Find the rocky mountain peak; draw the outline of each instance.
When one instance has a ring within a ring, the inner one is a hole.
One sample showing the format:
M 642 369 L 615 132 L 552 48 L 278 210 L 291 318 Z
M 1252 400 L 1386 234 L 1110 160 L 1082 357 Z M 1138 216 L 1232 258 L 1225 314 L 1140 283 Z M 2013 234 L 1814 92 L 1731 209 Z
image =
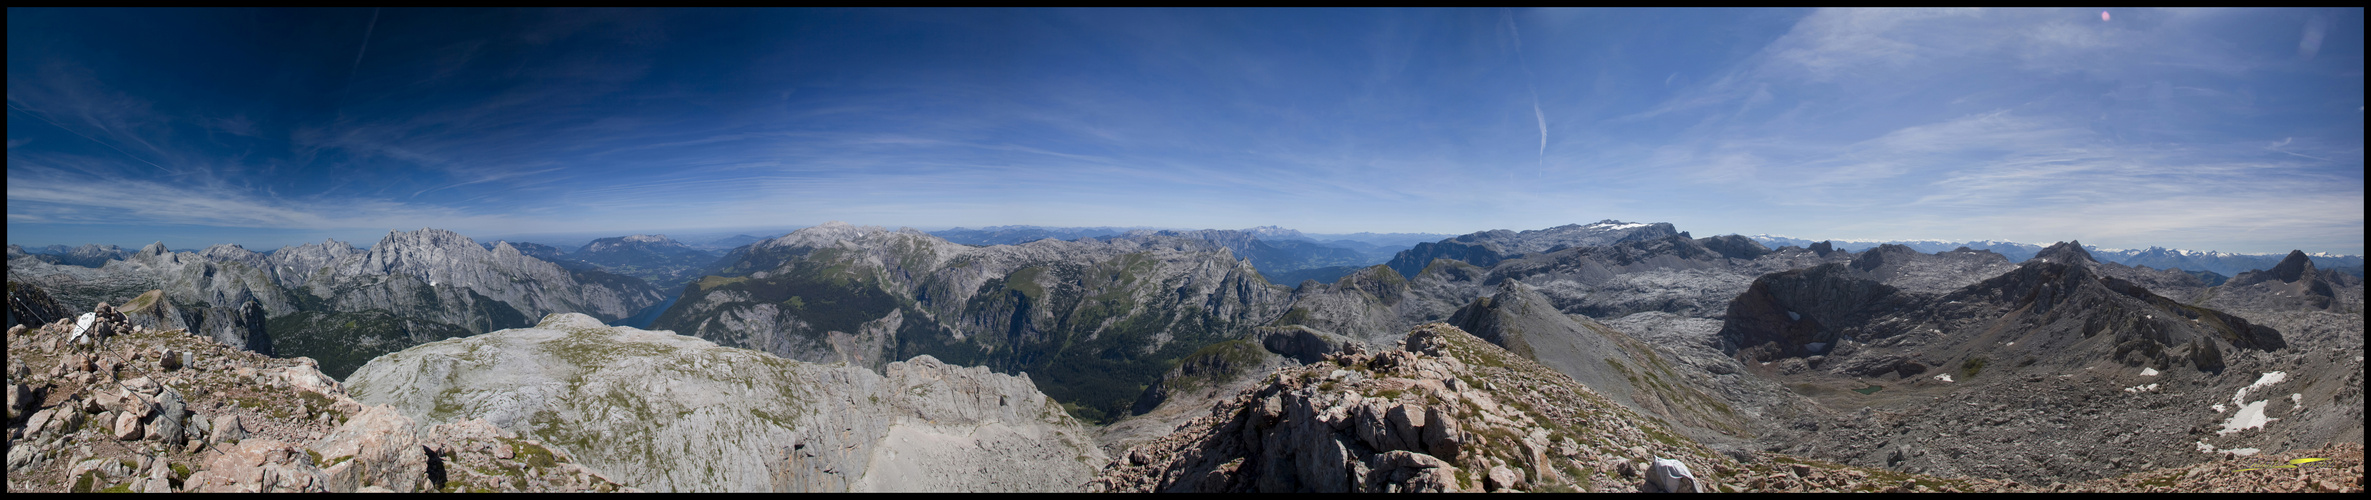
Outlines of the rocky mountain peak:
M 1728 235 L 1710 237 L 1697 240 L 1699 244 L 1727 258 L 1749 260 L 1772 253 L 1771 249 L 1757 241 L 1741 235 L 1732 234 Z
M 237 244 L 218 244 L 207 248 L 199 252 L 199 256 L 208 261 L 220 262 L 225 261 L 246 263 L 250 266 L 261 266 L 265 256 L 260 253 L 248 250 Z
M 2048 247 L 2037 253 L 2033 258 L 2045 262 L 2061 263 L 2079 265 L 2098 264 L 2096 260 L 2091 253 L 2084 249 L 2080 241 L 2069 241 L 2058 243 Z
M 483 250 L 470 238 L 448 230 L 432 228 L 425 228 L 409 232 L 392 231 L 376 245 L 372 247 L 373 251 L 385 250 L 389 247 L 410 248 L 439 248 L 452 249 L 463 247 Z
M 1866 251 L 1851 261 L 1850 265 L 1853 269 L 1865 271 L 1876 270 L 1889 262 L 1900 262 L 1918 257 L 1921 253 L 1907 246 L 1894 244 L 1883 244 L 1878 247 Z
M 637 242 L 647 242 L 651 243 L 668 242 L 675 241 L 662 234 L 656 235 L 631 235 L 624 237 L 624 241 Z
M 2300 250 L 2293 250 L 2283 260 L 2270 269 L 2272 276 L 2283 282 L 2294 282 L 2314 275 L 2316 270 L 2309 256 Z
M 158 241 L 145 246 L 135 255 L 142 256 L 158 256 L 171 253 L 162 242 Z
M 840 221 L 830 221 L 825 223 L 800 229 L 776 238 L 758 244 L 770 248 L 807 246 L 811 247 L 832 246 L 835 242 L 855 240 L 865 236 L 887 233 L 888 229 L 878 226 L 858 226 Z

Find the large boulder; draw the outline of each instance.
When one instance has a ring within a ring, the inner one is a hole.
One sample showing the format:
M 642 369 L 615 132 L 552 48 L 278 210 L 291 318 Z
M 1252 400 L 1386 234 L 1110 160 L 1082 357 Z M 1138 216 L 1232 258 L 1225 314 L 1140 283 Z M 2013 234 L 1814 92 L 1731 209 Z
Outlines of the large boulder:
M 184 486 L 188 491 L 216 493 L 326 492 L 329 478 L 313 463 L 304 446 L 272 439 L 254 439 L 224 448 L 208 462 L 204 472 L 191 478 L 192 484 Z
M 333 492 L 353 492 L 365 487 L 380 487 L 399 492 L 425 491 L 434 488 L 429 479 L 429 459 L 414 428 L 414 421 L 400 414 L 390 406 L 368 406 L 332 432 L 311 444 L 310 448 L 330 464 L 323 471 L 328 480 L 326 489 Z

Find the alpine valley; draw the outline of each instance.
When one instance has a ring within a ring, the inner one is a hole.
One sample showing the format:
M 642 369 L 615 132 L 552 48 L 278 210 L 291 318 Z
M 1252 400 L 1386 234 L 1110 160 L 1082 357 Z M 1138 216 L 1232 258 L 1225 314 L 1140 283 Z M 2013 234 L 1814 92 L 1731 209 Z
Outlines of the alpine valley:
M 1004 227 L 929 232 L 826 223 L 711 253 L 656 234 L 600 238 L 571 251 L 529 242 L 483 242 L 439 229 L 392 232 L 366 249 L 332 240 L 260 253 L 226 243 L 201 250 L 9 247 L 10 491 L 1655 491 L 1655 459 L 1679 459 L 1702 491 L 2361 491 L 2364 283 L 2358 256 L 2102 250 L 2070 241 L 2032 248 L 2003 242 L 1845 244 L 1731 235 L 1697 238 L 1667 223 L 1605 222 L 1451 235 L 1310 235 L 1275 227 L 1236 230 Z M 2292 480 L 2264 481 L 2236 473 L 2246 462 L 2327 457 Z

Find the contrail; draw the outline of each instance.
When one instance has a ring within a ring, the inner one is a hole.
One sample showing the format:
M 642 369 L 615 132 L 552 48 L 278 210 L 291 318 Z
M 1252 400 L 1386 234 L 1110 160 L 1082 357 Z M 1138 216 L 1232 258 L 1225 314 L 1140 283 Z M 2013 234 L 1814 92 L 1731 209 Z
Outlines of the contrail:
M 365 37 L 354 61 L 350 67 L 349 78 L 349 83 L 357 70 L 367 50 L 368 43 L 375 29 L 376 20 L 379 15 L 379 9 L 374 7 L 373 16 L 366 30 Z
M 1534 90 L 1533 101 L 1533 105 L 1540 133 L 1540 140 L 1539 153 L 1544 159 L 1544 150 L 1547 143 L 1547 133 L 1544 115 L 1538 103 L 1536 92 Z
M 1512 16 L 1511 10 L 1502 9 L 1502 18 L 1510 29 L 1519 66 L 1526 75 L 1525 84 L 1529 91 L 1540 133 L 1540 142 L 1538 153 L 1544 162 L 1544 152 L 1548 137 L 1544 115 L 1540 106 L 1535 84 L 1533 82 L 1536 78 L 1528 68 L 1527 64 L 1522 55 L 1522 45 L 1519 28 L 1516 24 Z
M 167 168 L 128 152 L 111 144 L 96 139 L 77 131 L 65 127 L 38 114 L 17 106 L 12 103 L 8 103 L 7 108 L 42 121 L 52 126 L 114 150 L 126 156 L 161 169 L 178 173 L 178 170 Z

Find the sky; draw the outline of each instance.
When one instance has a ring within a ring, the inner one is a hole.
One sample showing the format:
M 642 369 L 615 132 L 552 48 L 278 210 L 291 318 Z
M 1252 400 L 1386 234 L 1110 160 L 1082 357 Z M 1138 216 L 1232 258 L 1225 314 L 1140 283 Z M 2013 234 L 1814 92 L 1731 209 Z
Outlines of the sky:
M 1315 233 L 1523 230 L 1610 219 L 1671 223 L 1696 235 L 1772 234 L 1806 238 L 2064 241 L 2109 247 L 2364 253 L 2364 37 L 2362 9 L 2176 10 L 1459 9 L 1455 10 L 824 10 L 8 9 L 7 241 L 18 244 L 240 244 L 258 250 L 331 238 L 369 244 L 390 230 L 438 227 L 470 235 L 692 233 L 841 222 L 922 229 L 1008 225 L 1234 228 L 1274 225 Z

